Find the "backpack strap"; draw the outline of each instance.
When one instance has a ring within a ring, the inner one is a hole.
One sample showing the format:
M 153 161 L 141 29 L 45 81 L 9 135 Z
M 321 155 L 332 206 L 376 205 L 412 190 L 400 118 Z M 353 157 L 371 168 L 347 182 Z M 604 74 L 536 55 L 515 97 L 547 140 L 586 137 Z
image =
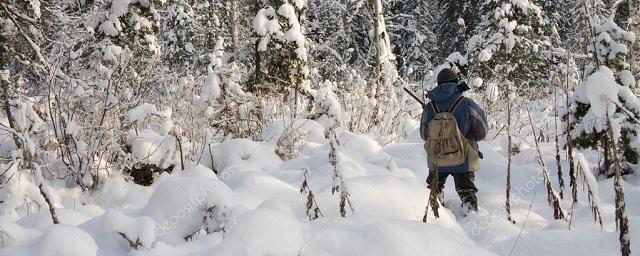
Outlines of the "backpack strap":
M 440 113 L 439 107 L 436 105 L 435 101 L 431 101 L 430 104 L 434 112 L 434 115 Z
M 456 99 L 456 100 L 449 109 L 448 112 L 453 113 L 461 103 L 464 98 L 464 96 L 461 96 Z

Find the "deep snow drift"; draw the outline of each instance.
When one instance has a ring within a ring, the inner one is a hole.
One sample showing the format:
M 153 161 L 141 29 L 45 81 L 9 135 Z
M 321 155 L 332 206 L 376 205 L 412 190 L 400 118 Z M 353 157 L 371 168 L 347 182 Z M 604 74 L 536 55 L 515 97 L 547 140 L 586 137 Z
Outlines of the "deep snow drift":
M 506 140 L 502 135 L 480 145 L 485 157 L 476 178 L 479 194 L 480 213 L 463 218 L 460 213 L 459 201 L 450 178 L 445 189 L 445 208 L 441 208 L 439 220 L 429 215 L 427 224 L 422 221 L 428 193 L 425 182 L 427 172 L 425 155 L 415 124 L 405 142 L 382 146 L 370 137 L 346 132 L 338 132 L 338 159 L 354 211 L 348 211 L 346 219 L 339 216 L 339 196 L 331 193 L 333 178 L 328 159 L 330 148 L 319 125 L 309 120 L 300 124 L 307 134 L 296 158 L 284 162 L 275 153 L 275 142 L 286 125 L 274 125 L 264 130 L 265 143 L 236 138 L 214 146 L 185 170 L 161 175 L 150 188 L 136 185 L 117 175 L 89 197 L 77 190 L 54 186 L 54 196 L 61 225 L 52 225 L 48 209 L 22 214 L 4 215 L 0 220 L 1 255 L 333 255 L 510 255 L 570 255 L 619 255 L 618 234 L 615 230 L 612 180 L 598 180 L 600 206 L 604 223 L 603 229 L 593 221 L 585 191 L 579 190 L 580 202 L 574 207 L 571 228 L 566 221 L 553 220 L 553 211 L 547 204 L 543 180 L 535 156 L 535 150 L 523 142 L 520 146 L 520 153 L 514 156 L 512 208 L 515 224 L 508 222 L 504 210 L 504 196 L 506 172 Z M 634 255 L 638 255 L 640 242 L 640 183 L 636 175 L 626 176 L 627 208 L 631 226 L 631 243 Z M 309 186 L 315 196 L 323 217 L 310 221 L 305 212 L 306 198 L 299 193 L 305 169 L 309 171 Z M 545 143 L 542 148 L 548 166 L 555 166 L 553 143 Z M 571 211 L 570 191 L 565 191 L 564 210 Z M 593 153 L 584 152 L 591 165 L 598 160 Z M 555 187 L 557 180 L 554 168 L 550 168 Z

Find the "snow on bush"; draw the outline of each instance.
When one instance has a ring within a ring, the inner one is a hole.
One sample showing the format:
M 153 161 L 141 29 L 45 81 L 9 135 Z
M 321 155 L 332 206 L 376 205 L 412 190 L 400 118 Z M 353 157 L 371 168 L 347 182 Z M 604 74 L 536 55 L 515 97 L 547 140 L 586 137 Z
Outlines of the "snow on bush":
M 163 169 L 167 168 L 173 164 L 177 155 L 176 148 L 176 140 L 174 136 L 170 135 L 161 135 L 151 129 L 143 129 L 138 135 L 132 135 L 130 142 L 134 163 L 140 163 L 151 164 Z
M 320 123 L 314 120 L 302 119 L 297 119 L 292 121 L 288 119 L 284 119 L 282 120 L 276 120 L 265 127 L 262 131 L 262 137 L 264 141 L 271 143 L 277 143 L 279 139 L 287 133 L 292 131 L 296 131 L 302 135 L 302 140 L 306 143 L 312 143 L 323 144 L 327 142 L 327 141 L 324 135 L 324 126 Z
M 579 135 L 582 133 L 603 132 L 607 127 L 607 117 L 611 118 L 611 123 L 613 127 L 614 139 L 620 139 L 622 124 L 624 121 L 624 116 L 619 116 L 615 115 L 617 107 L 621 105 L 619 98 L 619 92 L 620 86 L 615 80 L 613 72 L 607 67 L 601 66 L 599 70 L 590 75 L 585 82 L 581 83 L 575 90 L 573 97 L 578 102 L 589 105 L 589 108 L 582 118 L 580 123 L 576 127 L 576 131 L 575 135 Z
M 148 118 L 151 114 L 155 114 L 158 110 L 156 109 L 155 105 L 147 103 L 144 103 L 132 109 L 127 112 L 126 117 L 128 122 L 135 123 L 140 126 L 141 126 L 143 121 Z
M 150 216 L 156 222 L 158 240 L 174 245 L 185 242 L 185 238 L 205 228 L 212 227 L 212 225 L 220 225 L 224 223 L 204 223 L 208 218 L 219 219 L 220 215 L 226 214 L 226 209 L 230 203 L 232 190 L 212 175 L 206 173 L 213 173 L 205 167 L 198 165 L 184 171 L 185 175 L 178 174 L 160 181 L 145 207 L 140 212 L 140 216 Z
M 615 22 L 613 18 L 609 18 L 602 24 L 594 26 L 597 37 L 595 47 L 599 57 L 603 57 L 603 60 L 612 60 L 618 58 L 620 55 L 625 56 L 629 51 L 627 44 L 635 41 L 636 37 L 634 33 L 620 28 Z
M 319 89 L 313 93 L 316 109 L 316 113 L 321 114 L 317 119 L 318 122 L 324 125 L 325 128 L 331 128 L 340 125 L 343 117 L 341 104 L 337 96 L 333 91 L 336 87 L 335 83 L 327 80 L 321 84 Z
M 583 154 L 578 153 L 574 155 L 575 161 L 576 161 L 575 165 L 580 165 L 583 170 L 584 178 L 585 181 L 591 189 L 590 193 L 592 193 L 591 198 L 594 205 L 599 206 L 601 205 L 601 203 L 597 181 L 591 170 L 590 166 L 588 162 L 585 158 Z
M 152 104 L 143 103 L 127 112 L 125 116 L 127 121 L 134 126 L 128 132 L 129 144 L 134 164 L 139 168 L 139 164 L 151 165 L 163 169 L 167 169 L 180 160 L 178 145 L 176 137 L 174 133 L 179 133 L 180 129 L 174 126 L 172 118 L 172 109 L 159 110 Z
M 271 7 L 267 7 L 269 8 L 264 8 L 258 11 L 253 21 L 253 25 L 254 29 L 258 35 L 263 36 L 260 41 L 258 48 L 259 51 L 266 51 L 269 42 L 272 34 L 278 35 L 282 34 L 280 25 L 279 25 L 275 10 Z
M 31 182 L 31 177 L 27 171 L 18 169 L 18 164 L 13 164 L 8 166 L 0 165 L 5 170 L 4 177 L 13 177 L 1 186 L 0 187 L 0 209 L 0 217 L 18 218 L 17 217 L 30 212 L 39 210 L 37 205 L 47 205 L 41 195 L 37 185 Z
M 303 33 L 302 34 L 302 29 L 298 20 L 298 15 L 293 5 L 287 4 L 282 4 L 278 9 L 277 13 L 281 16 L 285 18 L 287 22 L 287 26 L 288 30 L 282 35 L 281 40 L 288 42 L 295 42 L 297 47 L 294 52 L 297 54 L 298 59 L 305 61 L 307 60 L 307 50 L 305 46 L 305 37 Z
M 218 171 L 219 173 L 234 166 L 253 165 L 274 166 L 281 163 L 279 156 L 275 154 L 275 149 L 273 145 L 261 142 L 257 142 L 247 139 L 231 139 L 215 145 L 211 145 L 211 151 L 209 147 L 205 147 L 203 155 L 199 162 L 201 164 L 205 166 Z
M 622 70 L 618 75 L 619 81 L 621 82 L 623 86 L 626 86 L 632 88 L 636 86 L 636 81 L 631 71 L 627 70 Z
M 210 100 L 214 100 L 220 97 L 221 93 L 221 79 L 218 68 L 222 65 L 222 58 L 224 54 L 224 38 L 219 38 L 216 44 L 214 49 L 214 53 L 210 57 L 211 59 L 209 64 L 207 67 L 207 77 L 203 86 L 201 90 L 200 98 L 198 100 L 197 105 L 201 106 L 202 105 Z
M 119 234 L 129 240 L 129 242 L 145 248 L 151 248 L 152 243 L 156 240 L 156 226 L 154 221 L 149 217 L 141 216 L 143 217 L 130 217 L 119 211 L 114 209 L 109 209 L 104 215 L 104 229 L 108 232 L 114 232 Z
M 118 46 L 114 45 L 106 45 L 108 46 L 104 46 L 102 60 L 106 62 L 117 62 L 117 58 L 121 55 L 122 51 L 122 48 Z
M 613 72 L 609 69 L 605 67 L 600 67 L 602 68 L 588 77 L 587 80 L 576 88 L 574 95 L 576 99 L 583 103 L 589 103 L 591 104 L 588 115 L 592 115 L 592 117 L 603 118 L 607 115 L 611 116 L 615 111 L 615 105 L 610 103 L 619 103 L 618 96 L 618 86 L 613 76 Z
M 102 32 L 106 35 L 111 36 L 117 36 L 119 32 L 123 30 L 124 25 L 120 22 L 120 18 L 128 12 L 128 8 L 130 4 L 138 3 L 145 7 L 150 7 L 150 2 L 146 0 L 113 0 L 111 3 L 111 9 L 108 16 L 107 20 L 100 24 L 99 29 Z M 136 15 L 132 15 L 132 17 L 126 20 L 129 22 L 134 23 L 139 31 L 140 27 L 146 24 L 148 26 L 148 21 L 144 18 L 140 16 Z

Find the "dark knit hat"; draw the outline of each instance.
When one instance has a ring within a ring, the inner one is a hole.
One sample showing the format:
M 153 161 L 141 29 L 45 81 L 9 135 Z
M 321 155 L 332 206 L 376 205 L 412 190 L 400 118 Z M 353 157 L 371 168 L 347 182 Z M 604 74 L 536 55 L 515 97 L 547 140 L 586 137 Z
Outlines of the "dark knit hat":
M 458 80 L 458 74 L 454 72 L 451 69 L 447 68 L 443 68 L 439 73 L 437 77 L 437 80 L 438 84 L 452 81 L 457 82 Z

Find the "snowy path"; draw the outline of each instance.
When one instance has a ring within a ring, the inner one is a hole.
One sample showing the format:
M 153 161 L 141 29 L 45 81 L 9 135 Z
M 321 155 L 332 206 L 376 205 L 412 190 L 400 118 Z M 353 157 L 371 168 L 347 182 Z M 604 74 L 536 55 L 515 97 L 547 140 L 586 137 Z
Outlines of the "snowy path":
M 464 218 L 460 216 L 459 200 L 453 188 L 453 180 L 449 180 L 445 189 L 445 200 L 450 209 L 442 209 L 438 221 L 429 215 L 429 223 L 421 222 L 427 197 L 425 156 L 420 141 L 413 136 L 408 142 L 381 146 L 366 136 L 343 133 L 340 139 L 339 161 L 355 212 L 349 212 L 347 218 L 339 217 L 338 196 L 331 193 L 332 175 L 328 161 L 329 147 L 320 135 L 310 139 L 297 158 L 283 162 L 274 154 L 272 144 L 233 140 L 215 146 L 213 160 L 207 155 L 200 162 L 206 166 L 215 161 L 217 170 L 224 170 L 217 177 L 231 189 L 230 218 L 224 237 L 215 233 L 187 243 L 166 235 L 144 236 L 150 229 L 142 224 L 150 216 L 157 222 L 156 212 L 168 207 L 180 207 L 176 197 L 167 191 L 168 184 L 175 183 L 182 177 L 209 177 L 205 168 L 166 175 L 151 187 L 140 187 L 116 178 L 108 182 L 101 192 L 90 198 L 81 197 L 79 191 L 58 189 L 59 202 L 66 209 L 58 209 L 63 227 L 51 227 L 47 210 L 14 221 L 7 218 L 0 220 L 0 227 L 15 238 L 1 251 L 0 255 L 55 255 L 71 248 L 78 248 L 77 243 L 96 248 L 98 255 L 130 255 L 128 243 L 113 231 L 124 229 L 117 224 L 106 224 L 105 218 L 132 222 L 134 226 L 122 232 L 149 239 L 145 248 L 135 251 L 136 255 L 433 255 L 509 255 L 526 218 L 526 226 L 511 255 L 619 255 L 614 223 L 613 190 L 611 180 L 599 181 L 604 231 L 593 221 L 583 190 L 579 191 L 580 203 L 575 207 L 572 228 L 564 221 L 553 220 L 553 212 L 546 202 L 546 194 L 533 149 L 523 146 L 520 153 L 514 157 L 512 210 L 516 225 L 507 221 L 504 212 L 505 157 L 502 139 L 480 144 L 485 157 L 476 176 L 481 213 Z M 625 189 L 631 226 L 632 248 L 640 244 L 640 184 L 637 177 L 631 176 Z M 305 214 L 305 198 L 299 193 L 303 168 L 310 170 L 309 185 L 324 216 L 310 222 Z M 554 166 L 552 144 L 545 144 L 543 149 L 548 166 Z M 132 217 L 113 217 L 113 209 Z M 557 183 L 555 168 L 550 167 L 554 187 Z M 562 206 L 570 210 L 570 200 L 565 198 Z M 71 241 L 60 243 L 58 236 L 69 237 Z M 195 184 L 186 182 L 181 190 Z M 88 203 L 80 207 L 81 200 Z

